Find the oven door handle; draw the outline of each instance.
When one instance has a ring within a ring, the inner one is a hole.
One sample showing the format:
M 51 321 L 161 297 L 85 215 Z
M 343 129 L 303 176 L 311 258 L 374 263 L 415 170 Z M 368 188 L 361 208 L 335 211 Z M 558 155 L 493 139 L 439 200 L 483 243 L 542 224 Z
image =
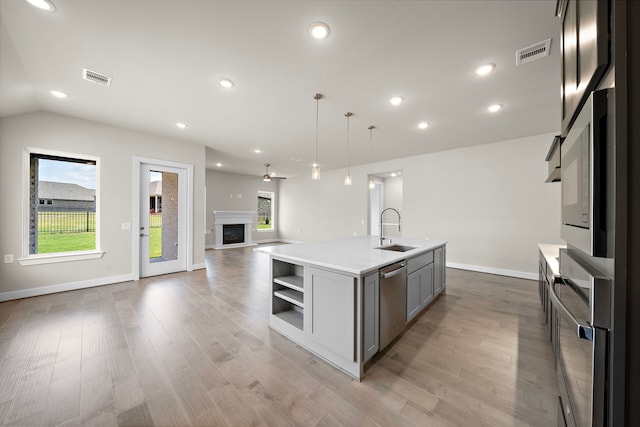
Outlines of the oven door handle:
M 575 326 L 577 335 L 579 338 L 586 339 L 593 342 L 593 329 L 587 322 L 576 319 L 570 311 L 566 307 L 562 302 L 555 292 L 555 287 L 553 283 L 549 287 L 549 295 L 551 298 L 553 305 L 568 317 Z M 559 280 L 558 284 L 564 284 L 564 278 L 556 279 Z

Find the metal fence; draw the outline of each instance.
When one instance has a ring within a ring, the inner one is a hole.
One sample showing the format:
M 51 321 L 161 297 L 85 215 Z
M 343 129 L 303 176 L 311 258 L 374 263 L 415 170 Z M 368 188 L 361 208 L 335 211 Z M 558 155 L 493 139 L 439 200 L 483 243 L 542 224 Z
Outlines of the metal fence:
M 96 212 L 38 212 L 38 233 L 43 234 L 67 233 L 90 232 L 95 232 L 96 216 Z
M 162 213 L 153 213 L 149 215 L 149 227 L 152 228 L 161 228 L 162 226 Z

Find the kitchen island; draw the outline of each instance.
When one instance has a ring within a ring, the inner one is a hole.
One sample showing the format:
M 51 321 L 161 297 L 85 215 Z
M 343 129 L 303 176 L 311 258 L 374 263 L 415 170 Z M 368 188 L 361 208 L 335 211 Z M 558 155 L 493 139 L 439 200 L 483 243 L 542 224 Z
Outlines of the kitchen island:
M 393 245 L 387 244 L 380 248 L 377 237 L 357 237 L 347 239 L 273 246 L 256 249 L 270 255 L 270 327 L 357 379 L 362 379 L 367 361 L 380 350 L 381 325 L 384 331 L 390 306 L 402 307 L 402 330 L 445 289 L 446 241 L 394 238 Z M 379 274 L 379 269 L 396 263 L 403 268 L 402 291 L 394 301 L 390 301 L 391 295 L 380 289 L 386 279 Z

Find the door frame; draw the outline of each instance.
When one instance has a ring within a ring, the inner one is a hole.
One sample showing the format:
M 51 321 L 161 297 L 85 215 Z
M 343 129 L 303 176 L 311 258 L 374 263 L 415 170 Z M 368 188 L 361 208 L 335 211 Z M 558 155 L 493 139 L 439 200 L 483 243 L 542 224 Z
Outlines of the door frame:
M 186 232 L 186 271 L 193 271 L 193 210 L 194 204 L 193 169 L 193 165 L 164 160 L 135 156 L 133 157 L 134 166 L 133 192 L 132 235 L 132 248 L 133 276 L 134 280 L 140 280 L 140 274 L 140 211 L 141 207 L 140 200 L 140 176 L 142 164 L 149 164 L 186 170 L 186 216 L 185 220 Z

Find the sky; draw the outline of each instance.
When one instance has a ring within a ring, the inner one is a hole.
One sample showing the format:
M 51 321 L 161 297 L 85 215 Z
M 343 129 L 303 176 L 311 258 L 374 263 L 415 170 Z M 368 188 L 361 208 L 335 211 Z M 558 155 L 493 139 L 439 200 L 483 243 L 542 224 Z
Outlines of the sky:
M 78 163 L 74 163 L 54 160 L 39 159 L 39 180 L 77 184 L 88 189 L 96 189 L 96 166 Z

